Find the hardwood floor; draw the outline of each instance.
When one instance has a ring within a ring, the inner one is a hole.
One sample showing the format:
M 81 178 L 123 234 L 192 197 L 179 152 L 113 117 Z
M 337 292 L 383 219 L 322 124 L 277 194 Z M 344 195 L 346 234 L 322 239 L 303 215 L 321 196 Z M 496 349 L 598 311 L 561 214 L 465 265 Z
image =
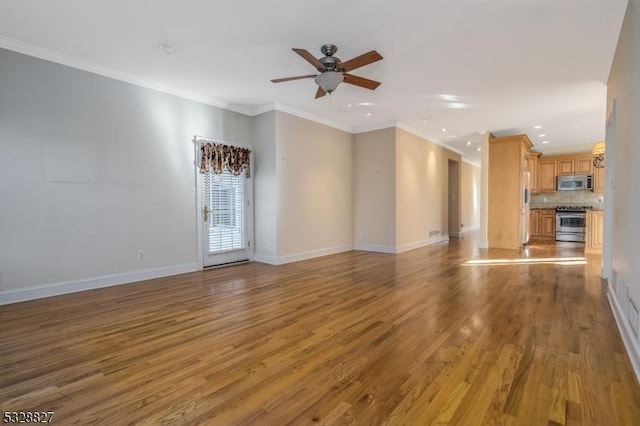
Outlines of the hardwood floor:
M 600 257 L 589 257 L 585 263 L 578 248 L 547 245 L 530 247 L 525 261 L 517 251 L 478 251 L 473 238 L 394 255 L 355 251 L 277 267 L 253 263 L 0 307 L 0 403 L 2 411 L 54 411 L 53 424 L 299 424 L 420 425 L 429 424 L 640 425 L 640 389 L 625 353 L 597 271 Z

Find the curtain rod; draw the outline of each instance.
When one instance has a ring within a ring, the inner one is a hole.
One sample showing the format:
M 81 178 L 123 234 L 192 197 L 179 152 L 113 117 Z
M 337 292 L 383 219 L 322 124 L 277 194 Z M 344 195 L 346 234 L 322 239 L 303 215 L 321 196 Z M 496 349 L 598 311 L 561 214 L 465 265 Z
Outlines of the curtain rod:
M 205 140 L 215 142 L 224 143 L 226 142 L 222 141 L 212 138 L 196 135 L 194 135 L 193 141 L 194 143 L 198 141 L 199 140 Z

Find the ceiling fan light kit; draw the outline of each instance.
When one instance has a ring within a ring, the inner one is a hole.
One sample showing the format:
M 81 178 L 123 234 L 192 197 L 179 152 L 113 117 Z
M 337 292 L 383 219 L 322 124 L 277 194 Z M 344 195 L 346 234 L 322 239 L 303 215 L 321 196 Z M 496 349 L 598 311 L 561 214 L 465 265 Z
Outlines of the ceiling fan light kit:
M 292 48 L 292 50 L 298 54 L 317 69 L 320 74 L 316 74 L 276 79 L 270 80 L 274 83 L 289 81 L 308 78 L 313 78 L 318 86 L 315 98 L 323 97 L 326 93 L 331 93 L 343 82 L 372 90 L 375 90 L 381 83 L 376 81 L 353 75 L 346 73 L 379 60 L 384 59 L 379 53 L 373 50 L 344 62 L 334 56 L 337 50 L 336 46 L 332 44 L 326 44 L 321 47 L 321 51 L 325 56 L 318 59 L 305 49 Z
M 322 73 L 315 77 L 315 81 L 325 92 L 330 93 L 334 91 L 340 83 L 344 81 L 344 77 L 343 73 L 335 71 L 327 71 Z

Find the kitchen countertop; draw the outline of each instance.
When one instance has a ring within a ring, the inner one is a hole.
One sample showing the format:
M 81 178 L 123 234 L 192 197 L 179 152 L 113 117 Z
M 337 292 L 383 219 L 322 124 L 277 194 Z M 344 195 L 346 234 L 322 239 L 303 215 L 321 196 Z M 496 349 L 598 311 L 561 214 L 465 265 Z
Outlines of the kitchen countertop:
M 530 206 L 530 210 L 549 209 L 555 209 L 559 207 L 567 208 L 568 207 L 575 207 L 576 209 L 593 210 L 603 210 L 602 204 L 595 204 L 573 203 L 531 203 Z

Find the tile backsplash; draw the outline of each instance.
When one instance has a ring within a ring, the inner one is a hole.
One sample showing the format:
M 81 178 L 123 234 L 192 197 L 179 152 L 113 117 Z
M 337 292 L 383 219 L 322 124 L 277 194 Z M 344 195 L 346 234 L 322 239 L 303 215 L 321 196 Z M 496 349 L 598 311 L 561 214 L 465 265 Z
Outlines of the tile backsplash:
M 581 204 L 600 205 L 603 201 L 603 194 L 589 191 L 557 191 L 557 192 L 534 194 L 531 197 L 531 206 L 535 207 L 537 205 L 543 206 L 550 205 Z

